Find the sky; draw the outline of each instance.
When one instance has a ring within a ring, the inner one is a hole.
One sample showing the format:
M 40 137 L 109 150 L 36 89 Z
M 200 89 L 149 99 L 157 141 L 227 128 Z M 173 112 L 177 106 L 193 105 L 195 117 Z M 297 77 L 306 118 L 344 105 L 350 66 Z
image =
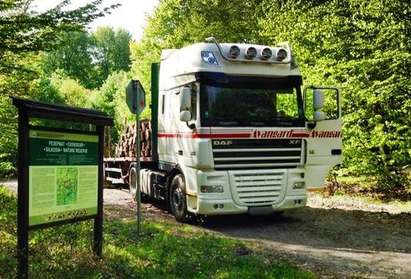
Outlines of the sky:
M 146 21 L 147 15 L 153 12 L 158 3 L 158 0 L 103 0 L 102 7 L 118 3 L 122 5 L 111 12 L 113 13 L 97 19 L 89 25 L 89 29 L 94 30 L 99 26 L 110 26 L 116 28 L 121 27 L 130 32 L 134 40 L 138 41 L 142 37 Z M 41 12 L 53 7 L 62 1 L 56 0 L 35 0 L 32 5 L 32 8 L 36 11 Z M 85 4 L 91 2 L 87 0 L 72 0 L 70 5 L 74 8 Z

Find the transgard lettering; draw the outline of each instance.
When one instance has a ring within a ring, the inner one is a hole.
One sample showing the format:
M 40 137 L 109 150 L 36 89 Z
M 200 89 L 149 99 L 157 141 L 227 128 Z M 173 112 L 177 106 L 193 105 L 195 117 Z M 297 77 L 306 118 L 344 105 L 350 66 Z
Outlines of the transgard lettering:
M 274 131 L 260 130 L 255 130 L 251 133 L 250 137 L 253 138 L 289 138 L 306 138 L 310 137 L 315 138 L 337 138 L 341 137 L 341 131 L 315 131 L 293 130 L 278 130 Z
M 255 138 L 283 138 L 290 137 L 292 136 L 293 130 L 285 131 L 266 131 L 254 130 L 253 134 L 252 132 L 252 137 Z
M 318 138 L 337 138 L 341 137 L 341 131 L 312 131 L 311 133 L 311 137 Z

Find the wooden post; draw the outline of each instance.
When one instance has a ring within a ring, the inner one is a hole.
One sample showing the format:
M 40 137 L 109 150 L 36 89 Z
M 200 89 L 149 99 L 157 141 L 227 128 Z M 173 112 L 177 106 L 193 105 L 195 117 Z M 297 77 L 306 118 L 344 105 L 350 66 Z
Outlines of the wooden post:
M 18 126 L 19 135 L 18 142 L 18 199 L 19 203 L 17 211 L 17 255 L 18 259 L 17 274 L 17 278 L 28 278 L 28 255 L 29 219 L 28 174 L 28 117 L 25 109 L 19 109 Z
M 96 256 L 101 257 L 102 255 L 103 230 L 103 185 L 104 181 L 103 165 L 104 143 L 104 126 L 97 126 L 97 131 L 99 139 L 98 163 L 98 181 L 97 204 L 97 214 L 94 220 L 94 239 L 93 250 Z

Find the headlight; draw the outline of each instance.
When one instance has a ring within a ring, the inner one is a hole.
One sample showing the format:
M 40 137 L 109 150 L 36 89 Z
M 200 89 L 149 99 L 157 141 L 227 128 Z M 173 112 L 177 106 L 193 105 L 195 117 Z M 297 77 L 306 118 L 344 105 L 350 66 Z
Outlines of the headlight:
M 257 53 L 257 51 L 255 47 L 248 47 L 245 52 L 245 56 L 247 59 L 251 59 L 255 57 L 256 57 Z
M 283 61 L 287 56 L 288 55 L 287 50 L 286 50 L 282 48 L 278 50 L 276 56 L 276 60 L 279 61 Z
M 222 193 L 223 191 L 223 186 L 221 185 L 201 185 L 200 187 L 200 191 L 203 193 Z
M 267 59 L 271 58 L 272 54 L 272 50 L 269 48 L 264 48 L 261 52 L 261 59 L 265 60 L 269 60 Z
M 299 181 L 301 182 L 294 182 L 293 187 L 293 189 L 303 189 L 305 186 L 305 182 L 303 181 Z

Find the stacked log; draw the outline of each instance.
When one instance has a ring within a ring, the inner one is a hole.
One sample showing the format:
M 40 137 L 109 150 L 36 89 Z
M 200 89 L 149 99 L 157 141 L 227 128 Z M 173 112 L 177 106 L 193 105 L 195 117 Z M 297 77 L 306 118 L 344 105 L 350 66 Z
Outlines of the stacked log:
M 136 146 L 135 148 L 136 142 L 136 124 L 134 123 L 129 125 L 128 125 L 120 137 L 115 149 L 115 153 L 116 157 L 136 157 Z M 151 157 L 151 122 L 147 120 L 143 120 L 139 122 L 140 128 L 140 157 Z

